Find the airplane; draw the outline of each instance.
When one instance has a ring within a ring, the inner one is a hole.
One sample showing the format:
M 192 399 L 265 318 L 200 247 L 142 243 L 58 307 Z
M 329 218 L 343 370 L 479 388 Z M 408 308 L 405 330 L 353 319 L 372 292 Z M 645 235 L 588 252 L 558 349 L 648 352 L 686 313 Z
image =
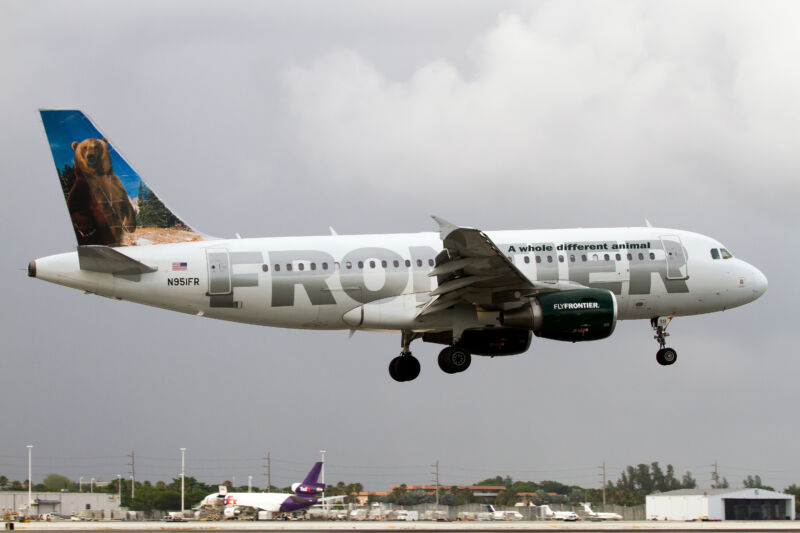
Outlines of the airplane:
M 587 502 L 581 504 L 587 516 L 590 520 L 596 520 L 600 521 L 609 520 L 622 520 L 623 517 L 620 514 L 611 512 L 596 512 L 592 510 L 590 504 Z
M 570 521 L 576 521 L 580 520 L 579 516 L 575 513 L 571 511 L 553 511 L 550 506 L 545 504 L 546 505 L 540 505 L 539 507 L 542 518 L 551 520 Z
M 608 338 L 620 320 L 649 320 L 659 347 L 655 359 L 663 366 L 675 364 L 678 351 L 666 345 L 667 329 L 673 318 L 727 310 L 757 300 L 767 289 L 767 278 L 755 267 L 733 256 L 721 242 L 694 232 L 648 226 L 644 227 L 487 231 L 455 225 L 437 216 L 438 232 L 373 235 L 329 235 L 317 236 L 219 239 L 199 232 L 170 210 L 83 112 L 76 110 L 40 110 L 41 116 L 78 244 L 76 251 L 31 260 L 27 275 L 92 294 L 210 318 L 265 326 L 319 330 L 400 332 L 401 352 L 389 363 L 389 375 L 399 383 L 416 379 L 421 365 L 409 348 L 414 340 L 444 345 L 437 362 L 448 375 L 464 372 L 474 356 L 508 356 L 528 351 L 533 336 L 572 343 Z
M 294 512 L 308 508 L 323 500 L 317 496 L 324 491 L 325 484 L 318 481 L 323 462 L 317 461 L 302 482 L 292 484 L 291 489 L 294 494 L 280 493 L 228 493 L 222 485 L 219 492 L 207 496 L 198 504 L 197 509 L 204 509 L 210 507 L 224 506 L 223 514 L 225 518 L 236 518 L 243 514 L 256 514 L 260 511 L 265 511 L 273 514 Z
M 497 511 L 492 504 L 486 504 L 489 512 L 489 520 L 498 521 L 515 521 L 523 519 L 523 515 L 516 511 Z

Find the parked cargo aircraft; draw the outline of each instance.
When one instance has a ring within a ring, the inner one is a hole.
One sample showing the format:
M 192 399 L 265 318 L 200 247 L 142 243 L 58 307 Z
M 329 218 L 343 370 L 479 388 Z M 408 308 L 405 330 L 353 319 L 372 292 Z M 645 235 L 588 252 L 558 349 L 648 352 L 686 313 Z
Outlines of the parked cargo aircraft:
M 754 301 L 767 290 L 767 279 L 758 269 L 734 257 L 719 241 L 690 231 L 645 227 L 543 230 L 486 231 L 458 226 L 434 216 L 440 231 L 408 234 L 326 236 L 220 239 L 201 234 L 171 211 L 82 112 L 73 110 L 44 110 L 41 114 L 78 244 L 77 251 L 37 259 L 29 263 L 29 276 L 103 296 L 216 319 L 287 328 L 399 331 L 402 351 L 389 364 L 389 373 L 397 382 L 416 379 L 421 367 L 409 348 L 414 339 L 446 345 L 437 360 L 445 373 L 460 373 L 469 367 L 472 355 L 497 356 L 527 352 L 533 336 L 571 342 L 602 339 L 611 335 L 618 320 L 649 319 L 659 346 L 655 359 L 662 365 L 674 364 L 678 353 L 666 345 L 667 327 L 674 317 L 722 311 Z
M 225 490 L 206 496 L 198 505 L 199 509 L 223 506 L 224 518 L 237 518 L 240 514 L 248 512 L 255 515 L 260 511 L 265 511 L 273 514 L 294 512 L 308 508 L 322 500 L 318 495 L 323 492 L 326 484 L 318 482 L 323 462 L 316 462 L 302 483 L 294 483 L 291 487 L 293 494 L 279 493 L 229 493 Z

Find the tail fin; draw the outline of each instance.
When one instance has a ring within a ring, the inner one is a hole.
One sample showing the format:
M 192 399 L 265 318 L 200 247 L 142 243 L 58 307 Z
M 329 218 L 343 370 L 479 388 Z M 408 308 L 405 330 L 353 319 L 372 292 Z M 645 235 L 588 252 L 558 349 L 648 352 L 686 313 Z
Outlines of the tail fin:
M 152 190 L 84 113 L 78 110 L 40 110 L 41 116 L 77 240 L 79 245 L 123 246 L 204 240 L 205 237 L 190 227 L 165 206 Z
M 314 464 L 314 465 L 305 478 L 302 483 L 293 485 L 292 489 L 299 495 L 306 495 L 318 492 L 322 492 L 326 486 L 324 483 L 319 483 L 318 480 L 322 467 L 323 463 L 319 461 Z
M 488 510 L 489 512 L 493 513 L 495 512 L 495 508 L 491 504 L 487 504 Z

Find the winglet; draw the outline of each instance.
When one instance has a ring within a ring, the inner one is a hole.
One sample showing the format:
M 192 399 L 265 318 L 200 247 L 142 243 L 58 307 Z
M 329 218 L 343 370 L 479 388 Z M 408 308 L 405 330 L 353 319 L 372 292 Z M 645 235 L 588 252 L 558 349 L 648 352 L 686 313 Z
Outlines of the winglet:
M 440 238 L 443 240 L 452 232 L 459 228 L 459 227 L 439 217 L 432 215 L 432 217 L 439 225 Z

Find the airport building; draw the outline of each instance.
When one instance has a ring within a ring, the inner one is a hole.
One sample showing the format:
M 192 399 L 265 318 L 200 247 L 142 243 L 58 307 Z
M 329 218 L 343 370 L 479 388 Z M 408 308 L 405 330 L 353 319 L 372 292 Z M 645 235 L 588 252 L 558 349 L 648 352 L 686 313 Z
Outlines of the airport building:
M 646 496 L 646 517 L 650 520 L 789 520 L 795 520 L 795 496 L 757 488 L 731 488 L 727 489 L 683 489 L 650 495 Z
M 108 518 L 119 515 L 120 509 L 117 494 L 82 492 L 84 493 L 64 492 L 43 492 L 33 491 L 31 495 L 32 505 L 29 506 L 29 495 L 27 491 L 0 491 L 0 510 L 4 513 L 16 513 L 24 515 L 43 515 L 55 513 L 66 515 L 77 515 Z

